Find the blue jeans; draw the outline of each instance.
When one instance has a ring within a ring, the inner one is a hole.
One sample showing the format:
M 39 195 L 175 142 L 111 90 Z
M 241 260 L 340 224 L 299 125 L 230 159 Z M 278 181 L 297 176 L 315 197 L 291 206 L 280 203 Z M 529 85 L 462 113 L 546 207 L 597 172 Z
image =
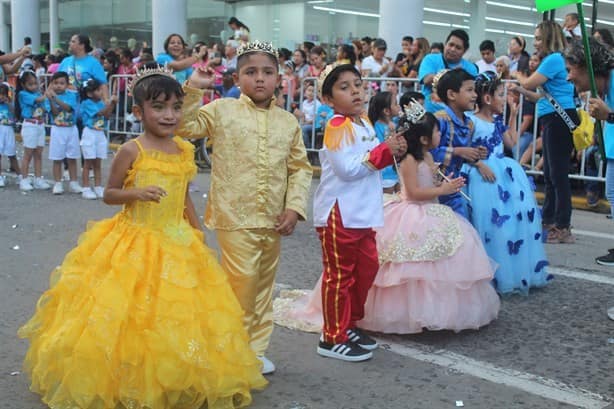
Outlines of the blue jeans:
M 313 124 L 303 124 L 302 126 L 301 124 L 302 133 L 305 146 L 307 149 L 314 148 L 314 146 L 312 146 L 312 140 Z M 314 145 L 315 143 L 315 137 L 314 139 Z
M 605 185 L 605 189 L 606 197 L 610 204 L 611 208 L 611 214 L 614 219 L 614 159 L 607 159 L 607 167 L 605 176 L 606 180 Z

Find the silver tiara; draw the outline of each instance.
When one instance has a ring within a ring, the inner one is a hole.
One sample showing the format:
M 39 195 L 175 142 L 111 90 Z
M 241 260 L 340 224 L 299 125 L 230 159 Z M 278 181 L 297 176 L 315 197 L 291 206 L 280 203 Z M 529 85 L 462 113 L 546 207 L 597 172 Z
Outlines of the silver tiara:
M 408 105 L 403 106 L 403 115 L 409 123 L 415 124 L 424 117 L 426 111 L 424 108 L 416 99 L 412 98 Z
M 159 66 L 156 68 L 143 68 L 136 71 L 132 78 L 128 83 L 127 89 L 132 92 L 135 87 L 137 83 L 148 77 L 156 75 L 161 75 L 169 77 L 174 79 L 173 70 L 169 68 L 165 65 L 166 66 Z
M 269 54 L 277 59 L 278 59 L 278 51 L 274 48 L 272 44 L 268 42 L 263 42 L 256 40 L 249 43 L 241 45 L 237 49 L 237 56 L 241 57 L 240 56 L 244 54 L 255 52 L 263 52 Z

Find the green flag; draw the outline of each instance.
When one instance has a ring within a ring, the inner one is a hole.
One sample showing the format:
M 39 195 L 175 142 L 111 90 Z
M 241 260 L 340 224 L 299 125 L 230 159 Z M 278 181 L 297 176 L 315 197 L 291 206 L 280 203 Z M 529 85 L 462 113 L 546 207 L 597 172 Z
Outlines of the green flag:
M 583 0 L 536 0 L 536 7 L 539 12 L 542 12 L 568 5 L 572 4 L 581 3 Z

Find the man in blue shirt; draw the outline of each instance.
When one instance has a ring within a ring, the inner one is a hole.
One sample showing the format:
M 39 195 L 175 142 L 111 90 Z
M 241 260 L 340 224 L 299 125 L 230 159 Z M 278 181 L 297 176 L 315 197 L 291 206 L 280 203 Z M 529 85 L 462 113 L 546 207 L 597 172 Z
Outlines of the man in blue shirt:
M 433 80 L 436 74 L 445 69 L 462 68 L 474 77 L 479 73 L 475 64 L 462 58 L 469 48 L 469 35 L 463 30 L 457 29 L 450 32 L 446 40 L 442 54 L 430 54 L 425 57 L 420 65 L 419 70 L 418 78 L 422 84 L 422 92 L 425 96 L 425 107 L 428 112 L 434 113 L 444 108 L 444 105 L 437 101 L 432 101 L 432 90 Z
M 218 92 L 222 98 L 228 97 L 233 98 L 239 98 L 241 92 L 235 83 L 235 68 L 229 68 L 223 73 L 222 84 L 223 85 L 215 86 L 216 91 Z

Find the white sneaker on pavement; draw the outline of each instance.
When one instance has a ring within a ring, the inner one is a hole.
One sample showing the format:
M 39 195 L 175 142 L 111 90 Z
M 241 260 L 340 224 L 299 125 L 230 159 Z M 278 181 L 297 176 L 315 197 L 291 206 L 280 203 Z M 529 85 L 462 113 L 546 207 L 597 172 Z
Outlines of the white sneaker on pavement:
M 20 190 L 23 191 L 32 191 L 33 189 L 33 187 L 29 178 L 25 178 L 21 180 L 20 179 L 19 186 Z
M 0 187 L 5 187 L 6 185 L 6 181 L 5 176 L 0 176 Z
M 51 187 L 51 185 L 41 177 L 36 177 L 33 184 L 34 189 L 43 190 L 50 189 Z
M 96 194 L 94 192 L 90 187 L 87 187 L 83 189 L 82 194 L 82 198 L 90 200 L 96 200 L 97 198 Z
M 61 182 L 55 182 L 53 186 L 52 193 L 55 195 L 60 195 L 64 193 L 63 183 Z
M 69 192 L 74 193 L 81 193 L 83 192 L 83 188 L 81 187 L 77 181 L 70 181 L 69 184 Z
M 95 186 L 93 190 L 97 197 L 102 199 L 104 195 L 104 187 L 100 186 Z
M 263 375 L 270 374 L 274 372 L 276 368 L 272 361 L 271 361 L 267 358 L 264 356 L 258 356 L 257 358 L 261 361 L 263 366 L 262 367 L 261 372 Z

